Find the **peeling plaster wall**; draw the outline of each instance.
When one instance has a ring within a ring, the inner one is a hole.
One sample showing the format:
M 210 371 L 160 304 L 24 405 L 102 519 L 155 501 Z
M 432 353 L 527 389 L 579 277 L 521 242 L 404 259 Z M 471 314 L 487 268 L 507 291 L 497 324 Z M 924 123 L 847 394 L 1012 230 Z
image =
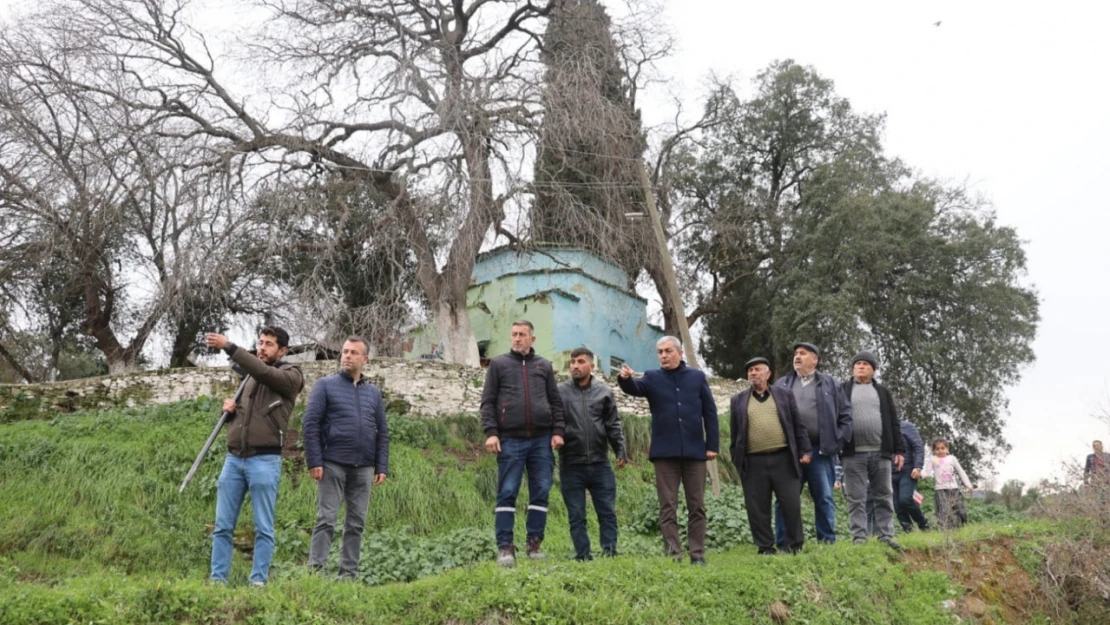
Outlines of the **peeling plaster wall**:
M 236 376 L 226 367 L 148 371 L 38 385 L 0 385 L 0 411 L 10 406 L 18 395 L 39 399 L 43 410 L 68 412 L 76 410 L 125 406 L 129 407 L 169 403 L 204 396 L 231 396 L 237 385 Z M 398 359 L 375 359 L 363 371 L 383 392 L 392 410 L 404 410 L 411 415 L 431 417 L 463 413 L 478 414 L 485 370 L 433 361 L 417 361 Z M 732 395 L 746 387 L 748 383 L 712 378 L 710 382 L 722 421 L 726 421 L 729 401 Z M 621 413 L 649 415 L 646 400 L 625 396 L 616 386 L 615 377 L 603 377 L 604 381 L 612 386 Z M 302 363 L 307 386 L 298 400 L 303 403 L 315 380 L 338 370 L 335 361 Z

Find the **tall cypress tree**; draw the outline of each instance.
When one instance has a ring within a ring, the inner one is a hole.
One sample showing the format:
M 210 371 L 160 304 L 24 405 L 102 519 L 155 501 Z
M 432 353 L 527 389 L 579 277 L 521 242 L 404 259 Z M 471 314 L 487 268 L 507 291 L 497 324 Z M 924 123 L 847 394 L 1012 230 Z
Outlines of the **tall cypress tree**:
M 544 39 L 543 58 L 546 68 L 543 98 L 544 111 L 535 166 L 535 201 L 531 210 L 532 238 L 536 243 L 577 245 L 624 265 L 634 280 L 639 269 L 638 236 L 640 226 L 626 221 L 624 213 L 641 210 L 643 199 L 639 184 L 638 165 L 646 146 L 639 115 L 630 102 L 626 79 L 610 29 L 610 19 L 598 0 L 565 0 L 551 13 Z

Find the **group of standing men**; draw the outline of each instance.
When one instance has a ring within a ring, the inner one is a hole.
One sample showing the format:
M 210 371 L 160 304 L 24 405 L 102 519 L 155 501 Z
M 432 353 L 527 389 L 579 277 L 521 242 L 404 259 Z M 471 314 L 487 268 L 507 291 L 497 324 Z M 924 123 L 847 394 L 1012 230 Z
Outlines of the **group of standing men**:
M 246 493 L 250 492 L 255 532 L 254 550 L 249 583 L 261 587 L 267 582 L 274 548 L 274 514 L 282 466 L 281 456 L 294 403 L 305 382 L 298 366 L 281 360 L 288 353 L 289 335 L 282 328 L 268 327 L 260 331 L 256 355 L 232 343 L 222 334 L 206 334 L 207 346 L 225 351 L 235 368 L 249 376 L 238 398 L 225 400 L 224 410 L 230 414 L 227 436 L 228 453 L 218 480 L 216 520 L 213 536 L 210 581 L 226 584 L 231 564 L 233 534 Z M 369 346 L 365 338 L 349 337 L 342 346 L 339 372 L 321 379 L 312 388 L 303 418 L 303 442 L 308 473 L 318 484 L 316 521 L 311 538 L 309 567 L 320 571 L 327 562 L 340 504 L 345 503 L 346 509 L 339 563 L 339 579 L 352 579 L 357 575 L 361 544 L 371 486 L 384 483 L 388 474 L 389 436 L 382 393 L 361 374 L 368 361 Z
M 834 486 L 837 460 L 842 457 L 852 536 L 857 543 L 868 539 L 868 503 L 873 501 L 875 534 L 894 548 L 894 510 L 905 529 L 926 524 L 912 496 L 921 472 L 924 449 L 913 425 L 900 420 L 890 392 L 872 378 L 879 362 L 865 351 L 853 358 L 853 379 L 843 383 L 817 369 L 821 351 L 811 343 L 795 344 L 793 370 L 772 385 L 771 361 L 760 356 L 745 364 L 750 388 L 732 397 L 730 451 L 742 482 L 751 531 L 759 553 L 797 552 L 803 545 L 800 493 L 807 483 L 815 506 L 818 541 L 835 543 Z M 552 364 L 534 353 L 534 325 L 523 319 L 512 324 L 510 352 L 490 360 L 480 403 L 486 450 L 499 455 L 495 529 L 499 565 L 515 564 L 514 532 L 517 496 L 526 472 L 530 489 L 526 521 L 526 555 L 540 560 L 557 450 L 560 454 L 560 479 L 577 560 L 593 558 L 586 523 L 586 494 L 592 498 L 599 522 L 602 556 L 617 553 L 616 480 L 608 455 L 611 448 L 621 469 L 628 461 L 623 432 L 612 390 L 593 379 L 594 354 L 584 346 L 571 352 L 571 380 L 557 385 Z M 226 583 L 231 561 L 233 532 L 246 494 L 250 492 L 255 526 L 255 544 L 250 583 L 265 585 L 274 546 L 274 515 L 285 435 L 294 402 L 304 383 L 299 367 L 281 360 L 288 351 L 288 334 L 279 327 L 261 330 L 255 356 L 218 334 L 206 335 L 207 346 L 225 351 L 234 365 L 250 376 L 238 400 L 228 399 L 228 454 L 219 478 L 210 580 Z M 360 373 L 368 361 L 368 343 L 353 336 L 343 343 L 340 372 L 319 380 L 310 394 L 303 421 L 303 440 L 309 475 L 318 482 L 317 517 L 311 540 L 309 567 L 322 570 L 327 560 L 340 504 L 347 504 L 339 566 L 340 579 L 355 577 L 371 486 L 383 484 L 388 474 L 389 438 L 382 393 Z M 705 565 L 707 462 L 717 458 L 720 448 L 717 408 L 704 372 L 686 366 L 680 340 L 667 335 L 656 344 L 660 367 L 638 376 L 625 364 L 616 379 L 624 394 L 647 398 L 651 415 L 650 460 L 654 467 L 664 553 L 677 558 L 682 554 L 677 514 L 680 484 L 688 507 L 687 548 L 692 565 Z
M 873 378 L 879 361 L 867 351 L 853 358 L 853 379 L 843 383 L 817 370 L 821 351 L 811 343 L 797 343 L 794 348 L 794 370 L 771 385 L 771 361 L 755 357 L 745 365 L 751 387 L 732 398 L 730 451 L 741 478 L 753 539 L 760 553 L 797 552 L 803 545 L 800 494 L 806 484 L 815 504 L 818 541 L 836 542 L 834 490 L 837 462 L 842 459 L 853 541 L 865 542 L 871 532 L 895 549 L 893 520 L 896 513 L 904 529 L 928 527 L 913 496 L 924 458 L 921 440 L 912 424 L 900 420 L 891 393 Z M 562 488 L 578 560 L 592 557 L 585 527 L 585 497 L 588 490 L 598 513 L 603 554 L 616 554 L 615 482 L 606 447 L 614 449 L 621 467 L 627 462 L 620 422 L 609 387 L 592 383 L 593 354 L 583 347 L 571 354 L 571 380 L 557 386 L 551 363 L 535 354 L 533 324 L 521 319 L 513 324 L 511 352 L 490 360 L 480 408 L 487 450 L 498 454 L 499 476 L 495 520 L 499 564 L 511 567 L 515 562 L 514 530 L 517 494 L 527 471 L 529 487 L 526 526 L 526 555 L 540 559 L 556 450 L 560 451 Z M 704 372 L 686 366 L 680 341 L 668 335 L 656 343 L 660 367 L 639 377 L 625 364 L 616 378 L 623 393 L 648 399 L 651 416 L 649 459 L 654 466 L 664 553 L 677 557 L 682 553 L 677 517 L 678 489 L 681 484 L 688 508 L 687 549 L 692 564 L 704 565 L 706 462 L 717 458 L 720 448 L 717 409 Z M 869 528 L 868 502 L 874 505 L 873 530 Z

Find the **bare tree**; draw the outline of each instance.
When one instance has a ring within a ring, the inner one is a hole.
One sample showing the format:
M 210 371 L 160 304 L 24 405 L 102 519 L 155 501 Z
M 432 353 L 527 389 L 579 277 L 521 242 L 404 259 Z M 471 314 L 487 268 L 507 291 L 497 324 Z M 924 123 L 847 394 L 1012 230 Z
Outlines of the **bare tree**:
M 3 306 L 43 325 L 53 345 L 51 357 L 56 366 L 61 340 L 74 325 L 103 353 L 111 373 L 136 368 L 150 335 L 176 303 L 184 299 L 194 278 L 213 275 L 206 267 L 211 256 L 203 244 L 204 228 L 219 221 L 218 209 L 196 169 L 187 166 L 195 143 L 164 137 L 165 122 L 148 110 L 124 106 L 104 91 L 121 77 L 71 50 L 67 34 L 23 20 L 4 31 L 0 44 L 0 147 L 0 214 L 5 225 L 0 271 L 6 278 Z M 81 85 L 95 82 L 103 87 L 93 91 Z
M 49 30 L 66 34 L 73 42 L 67 51 L 124 76 L 117 84 L 75 80 L 71 86 L 113 99 L 132 110 L 151 114 L 164 125 L 163 135 L 183 139 L 203 139 L 211 153 L 210 164 L 231 164 L 238 175 L 249 178 L 253 166 L 271 172 L 321 168 L 367 182 L 391 202 L 391 219 L 402 226 L 417 264 L 416 279 L 433 314 L 447 360 L 478 364 L 477 348 L 466 312 L 466 293 L 476 254 L 519 190 L 520 145 L 538 109 L 539 68 L 536 29 L 556 0 L 541 3 L 480 0 L 439 5 L 413 0 L 258 1 L 270 17 L 248 36 L 249 63 L 254 73 L 280 67 L 281 75 L 265 76 L 273 88 L 267 93 L 244 85 L 251 83 L 228 56 L 189 23 L 190 8 L 184 0 L 56 0 L 35 18 Z M 417 198 L 432 195 L 454 210 L 441 232 L 430 225 L 428 203 Z

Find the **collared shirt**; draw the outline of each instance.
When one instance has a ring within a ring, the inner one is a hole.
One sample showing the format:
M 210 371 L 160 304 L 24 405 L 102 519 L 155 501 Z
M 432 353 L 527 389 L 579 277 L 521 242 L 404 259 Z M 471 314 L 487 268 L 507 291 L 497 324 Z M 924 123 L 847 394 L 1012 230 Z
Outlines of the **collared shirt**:
M 761 402 L 765 402 L 770 396 L 769 386 L 764 392 L 760 393 L 753 390 L 752 395 L 757 401 Z
M 800 380 L 803 387 L 807 386 L 815 380 L 815 371 L 808 375 L 800 375 L 798 376 Z

